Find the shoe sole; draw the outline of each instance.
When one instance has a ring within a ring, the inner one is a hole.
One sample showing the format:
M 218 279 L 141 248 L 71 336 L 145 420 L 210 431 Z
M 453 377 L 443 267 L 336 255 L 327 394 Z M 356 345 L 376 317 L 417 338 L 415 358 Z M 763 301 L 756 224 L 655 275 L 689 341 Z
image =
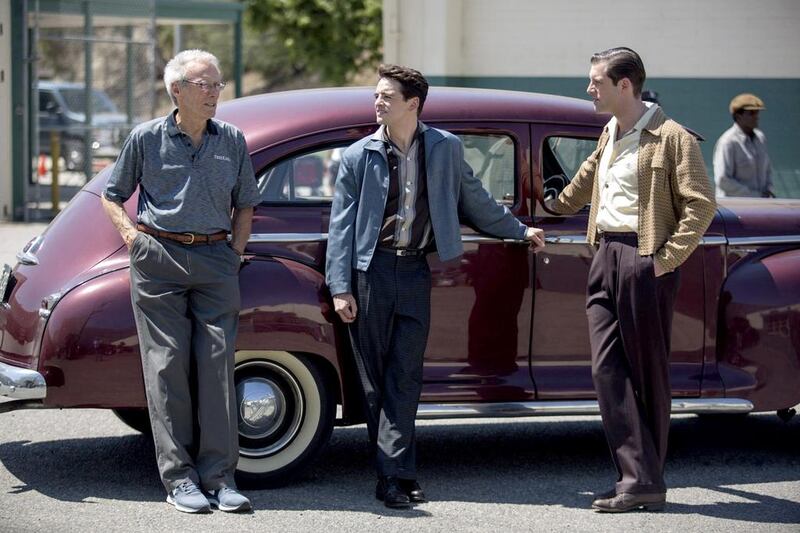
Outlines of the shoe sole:
M 377 500 L 384 502 L 384 505 L 389 508 L 408 508 L 412 506 L 412 501 L 399 503 L 389 503 L 385 502 L 384 496 L 377 494 L 375 496 Z
M 211 512 L 210 506 L 199 508 L 193 508 L 184 506 L 176 502 L 170 495 L 166 500 L 169 504 L 173 505 L 177 510 L 185 513 L 196 514 L 202 514 Z
M 411 507 L 411 502 L 393 503 L 391 503 L 384 501 L 384 505 L 388 508 L 397 509 L 405 509 Z
M 663 511 L 666 505 L 665 501 L 655 503 L 645 503 L 623 508 L 608 508 L 592 505 L 592 509 L 597 512 L 606 513 L 621 513 L 639 510 L 648 511 Z
M 226 512 L 241 512 L 248 511 L 252 510 L 252 505 L 248 502 L 235 507 L 231 506 L 220 505 L 218 501 L 209 498 L 209 502 L 212 507 L 216 508 L 221 511 Z

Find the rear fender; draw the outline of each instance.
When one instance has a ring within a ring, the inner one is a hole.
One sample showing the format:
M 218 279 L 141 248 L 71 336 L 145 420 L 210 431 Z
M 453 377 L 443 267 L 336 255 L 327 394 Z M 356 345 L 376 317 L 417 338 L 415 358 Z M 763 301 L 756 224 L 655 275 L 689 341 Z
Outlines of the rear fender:
M 774 410 L 793 406 L 800 402 L 800 249 L 788 249 L 769 254 L 761 253 L 746 257 L 733 266 L 723 286 L 720 301 L 720 318 L 718 337 L 718 368 L 725 387 L 726 396 L 748 399 L 753 402 L 757 411 Z

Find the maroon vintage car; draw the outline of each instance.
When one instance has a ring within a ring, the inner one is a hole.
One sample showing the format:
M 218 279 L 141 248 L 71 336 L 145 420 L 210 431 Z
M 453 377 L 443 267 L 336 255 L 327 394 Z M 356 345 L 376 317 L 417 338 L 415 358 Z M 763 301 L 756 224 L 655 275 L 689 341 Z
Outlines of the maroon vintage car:
M 464 141 L 466 158 L 489 192 L 525 223 L 544 227 L 549 246 L 536 256 L 524 244 L 499 240 L 463 226 L 464 256 L 454 264 L 442 264 L 433 254 L 432 328 L 426 354 L 420 418 L 492 417 L 598 413 L 591 377 L 584 290 L 593 251 L 584 241 L 588 209 L 573 216 L 555 216 L 544 209 L 543 201 L 559 192 L 591 151 L 607 117 L 596 116 L 589 101 L 517 92 L 434 88 L 422 118 L 431 125 L 453 131 Z M 343 147 L 375 130 L 371 88 L 287 92 L 241 99 L 221 105 L 218 116 L 244 129 L 263 199 L 257 210 L 241 278 L 243 306 L 236 352 L 236 375 L 241 453 L 238 472 L 242 478 L 266 484 L 285 482 L 313 460 L 328 440 L 334 424 L 355 424 L 363 418 L 346 330 L 333 313 L 323 271 L 332 186 Z M 109 170 L 95 177 L 51 224 L 18 255 L 19 265 L 3 273 L 0 315 L 0 394 L 14 399 L 0 404 L 0 411 L 34 407 L 109 407 L 134 428 L 146 430 L 145 397 L 129 290 L 127 250 L 101 208 L 99 197 Z M 703 242 L 684 265 L 673 330 L 671 370 L 674 413 L 741 413 L 772 410 L 789 417 L 800 400 L 800 200 L 723 200 Z M 126 207 L 134 216 L 136 197 Z

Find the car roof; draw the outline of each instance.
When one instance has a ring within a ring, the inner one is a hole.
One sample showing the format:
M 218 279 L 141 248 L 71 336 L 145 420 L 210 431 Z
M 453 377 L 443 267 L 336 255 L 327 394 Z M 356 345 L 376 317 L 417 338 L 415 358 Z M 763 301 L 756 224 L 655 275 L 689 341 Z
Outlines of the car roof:
M 264 94 L 231 100 L 220 104 L 217 117 L 242 129 L 252 152 L 283 141 L 312 134 L 349 127 L 375 125 L 375 116 L 373 107 L 374 87 L 353 87 L 300 90 Z M 535 93 L 501 90 L 440 87 L 431 87 L 420 120 L 435 122 L 493 121 L 536 122 L 582 125 L 601 127 L 608 121 L 609 116 L 596 114 L 591 102 L 574 98 Z

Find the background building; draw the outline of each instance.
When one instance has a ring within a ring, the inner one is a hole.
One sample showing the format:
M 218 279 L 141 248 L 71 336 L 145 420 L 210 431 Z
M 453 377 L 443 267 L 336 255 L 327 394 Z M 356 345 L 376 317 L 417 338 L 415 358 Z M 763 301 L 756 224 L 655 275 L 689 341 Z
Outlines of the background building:
M 0 219 L 32 220 L 50 218 L 98 169 L 114 160 L 124 138 L 135 124 L 163 113 L 170 105 L 160 80 L 164 59 L 159 52 L 165 45 L 158 40 L 165 34 L 156 30 L 164 25 L 174 29 L 169 36 L 175 49 L 182 49 L 181 25 L 206 25 L 208 32 L 226 35 L 234 42 L 232 67 L 227 74 L 232 82 L 229 96 L 240 95 L 242 66 L 241 56 L 243 3 L 234 0 L 0 0 L 0 129 L 11 134 L 0 135 Z M 54 162 L 58 162 L 58 187 L 52 187 Z
M 727 108 L 732 97 L 741 92 L 752 92 L 764 99 L 767 109 L 761 115 L 761 129 L 765 132 L 776 177 L 776 191 L 779 196 L 800 197 L 800 29 L 800 0 L 675 0 L 668 2 L 653 0 L 617 0 L 613 2 L 574 0 L 559 3 L 540 0 L 384 0 L 384 55 L 387 62 L 405 64 L 420 69 L 434 85 L 485 87 L 552 93 L 584 98 L 591 53 L 616 46 L 630 46 L 642 55 L 649 76 L 644 89 L 656 91 L 667 114 L 705 137 L 702 150 L 710 172 L 715 139 L 733 123 Z
M 381 0 L 364 0 L 305 0 L 301 3 L 273 0 L 0 0 L 0 128 L 8 135 L 0 135 L 0 219 L 48 219 L 54 214 L 53 205 L 62 205 L 103 165 L 110 163 L 129 129 L 140 121 L 165 113 L 171 107 L 160 80 L 165 62 L 177 49 L 199 47 L 216 52 L 231 83 L 222 94 L 222 101 L 243 94 L 325 85 L 372 84 L 382 35 L 384 61 L 413 65 L 439 85 L 503 88 L 584 97 L 591 53 L 625 44 L 641 52 L 648 70 L 646 89 L 656 91 L 667 114 L 706 137 L 701 146 L 710 170 L 715 140 L 732 122 L 727 110 L 730 99 L 739 92 L 756 92 L 768 105 L 760 124 L 768 138 L 778 196 L 800 197 L 800 165 L 796 156 L 800 139 L 800 0 L 675 0 L 671 2 L 641 0 L 545 2 L 541 0 Z M 59 190 L 53 189 L 53 146 L 59 147 Z

